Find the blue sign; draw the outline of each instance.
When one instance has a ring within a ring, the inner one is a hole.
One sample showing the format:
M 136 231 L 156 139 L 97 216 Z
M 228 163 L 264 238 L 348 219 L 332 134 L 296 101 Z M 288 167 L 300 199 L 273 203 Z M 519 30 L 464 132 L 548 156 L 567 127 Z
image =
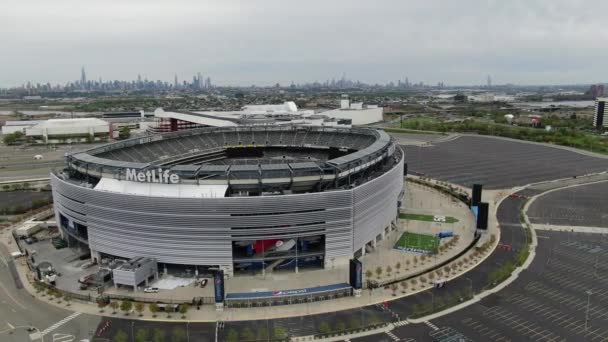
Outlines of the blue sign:
M 343 283 L 339 284 L 329 285 L 309 288 L 299 289 L 284 290 L 268 291 L 261 292 L 239 293 L 230 293 L 226 294 L 226 300 L 243 299 L 249 299 L 272 298 L 292 296 L 303 295 L 307 295 L 318 294 L 326 292 L 331 292 L 333 291 L 351 289 L 352 287 L 348 284 Z

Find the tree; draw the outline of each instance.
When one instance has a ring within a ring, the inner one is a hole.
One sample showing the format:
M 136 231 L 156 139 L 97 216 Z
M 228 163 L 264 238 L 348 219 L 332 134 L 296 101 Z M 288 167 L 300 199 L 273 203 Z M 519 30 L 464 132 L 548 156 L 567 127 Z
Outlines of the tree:
M 9 145 L 17 144 L 18 143 L 22 141 L 23 139 L 24 134 L 22 132 L 18 131 L 13 133 L 7 134 L 3 137 L 3 140 L 4 144 Z
M 335 331 L 338 332 L 344 332 L 342 331 L 346 330 L 346 326 L 344 322 L 340 321 L 336 323 Z
M 238 342 L 239 340 L 239 335 L 237 331 L 234 329 L 232 328 L 228 330 L 228 331 L 226 339 L 229 342 Z
M 150 312 L 152 313 L 152 317 L 155 318 L 157 313 L 158 313 L 159 309 L 158 305 L 155 303 L 150 303 L 148 307 Z
M 373 274 L 371 270 L 366 270 L 365 274 L 366 278 L 366 279 L 370 279 L 371 278 Z
M 242 331 L 241 332 L 241 339 L 247 341 L 254 340 L 256 337 L 252 330 L 248 327 L 247 327 Z
M 70 306 L 72 304 L 70 303 L 72 298 L 71 297 L 69 294 L 66 294 L 64 297 L 64 301 L 66 302 L 66 306 Z
M 409 269 L 409 267 L 411 263 L 412 262 L 408 259 L 406 259 L 405 261 L 406 267 L 406 269 Z
M 398 285 L 395 283 L 391 285 L 392 295 L 395 296 L 396 296 L 396 293 L 398 289 Z
M 147 342 L 149 339 L 149 334 L 147 329 L 138 329 L 136 333 L 135 334 L 135 341 L 138 342 Z
M 403 280 L 405 281 L 401 281 L 400 284 L 402 288 L 402 293 L 406 293 L 408 286 L 408 285 L 407 281 Z
M 124 126 L 119 129 L 119 139 L 127 139 L 130 137 L 131 131 L 130 133 L 130 129 L 128 126 Z
M 103 314 L 105 306 L 107 305 L 106 301 L 102 299 L 98 299 L 97 301 L 97 305 L 100 310 L 98 311 Z
M 348 325 L 348 329 L 353 330 L 355 330 L 359 328 L 360 326 L 361 325 L 359 320 L 355 318 L 353 318 L 349 321 Z
M 285 329 L 277 326 L 277 327 L 274 328 L 274 338 L 279 339 L 283 339 L 287 337 L 287 333 Z
M 59 291 L 55 291 L 54 293 L 54 297 L 57 299 L 58 303 L 61 303 L 61 299 L 63 296 L 63 294 Z
M 383 271 L 382 267 L 378 266 L 375 271 L 376 271 L 377 277 L 377 278 L 381 278 L 380 277 Z
M 418 264 L 418 259 L 415 255 L 414 257 L 413 260 L 414 267 L 416 267 L 417 262 Z
M 402 266 L 400 262 L 397 262 L 395 265 L 396 273 L 399 274 L 400 272 L 401 266 Z
M 323 334 L 327 334 L 331 332 L 331 329 L 328 323 L 324 321 L 319 325 L 319 331 Z
M 122 310 L 126 316 L 127 315 L 128 315 L 131 310 L 133 306 L 133 305 L 132 301 L 128 300 L 123 300 L 120 305 L 121 312 Z
M 141 317 L 144 315 L 142 314 L 145 308 L 144 304 L 140 302 L 136 302 L 134 306 L 135 310 L 136 311 L 138 312 L 138 316 Z
M 180 327 L 177 327 L 173 329 L 171 338 L 171 342 L 185 342 L 187 339 L 186 333 L 187 335 L 187 333 L 185 329 Z
M 269 338 L 269 331 L 267 327 L 265 326 L 263 326 L 259 328 L 257 340 L 267 341 Z
M 114 337 L 113 341 L 118 342 L 128 342 L 129 338 L 127 333 L 125 331 L 121 330 L 119 330 L 114 336 Z
M 389 265 L 390 266 L 386 266 L 386 271 L 388 276 L 390 276 L 390 275 L 392 271 L 392 267 Z
M 112 314 L 116 314 L 116 310 L 117 310 L 119 306 L 118 302 L 114 301 L 113 301 L 109 304 L 113 311 Z
M 166 335 L 164 330 L 157 328 L 154 330 L 153 337 L 153 341 L 156 342 L 165 342 L 165 337 Z
M 179 307 L 179 311 L 181 315 L 181 318 L 184 319 L 186 318 L 186 313 L 188 312 L 189 306 L 188 304 L 181 304 Z

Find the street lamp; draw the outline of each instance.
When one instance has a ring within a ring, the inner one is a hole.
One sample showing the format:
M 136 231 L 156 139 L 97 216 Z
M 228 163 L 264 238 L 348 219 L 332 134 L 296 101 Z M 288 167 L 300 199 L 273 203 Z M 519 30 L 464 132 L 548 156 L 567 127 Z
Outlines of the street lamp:
M 475 295 L 474 294 L 473 287 L 473 283 L 472 279 L 468 278 L 469 277 L 464 277 L 465 279 L 469 281 L 470 285 L 471 292 L 471 296 Z
M 590 298 L 593 293 L 591 290 L 589 290 L 585 292 L 588 296 L 587 306 L 586 310 L 585 325 L 585 330 L 587 333 L 588 327 L 589 314 L 590 304 Z
M 191 341 L 189 339 L 189 327 L 190 321 L 187 321 L 187 342 Z

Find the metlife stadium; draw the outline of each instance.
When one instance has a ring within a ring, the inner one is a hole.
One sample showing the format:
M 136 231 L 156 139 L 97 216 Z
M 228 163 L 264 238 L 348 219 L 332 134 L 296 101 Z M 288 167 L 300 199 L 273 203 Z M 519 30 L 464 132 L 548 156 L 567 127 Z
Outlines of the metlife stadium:
M 227 128 L 204 128 L 124 140 L 66 156 L 66 168 L 51 174 L 56 217 L 63 235 L 70 245 L 90 249 L 92 259 L 149 257 L 165 265 L 206 267 L 223 270 L 224 274 L 233 275 L 242 271 L 303 268 L 308 267 L 324 268 L 347 265 L 349 260 L 365 253 L 365 246 L 386 233 L 397 219 L 399 202 L 403 194 L 404 153 L 383 130 L 359 128 L 342 129 L 322 127 L 239 126 Z

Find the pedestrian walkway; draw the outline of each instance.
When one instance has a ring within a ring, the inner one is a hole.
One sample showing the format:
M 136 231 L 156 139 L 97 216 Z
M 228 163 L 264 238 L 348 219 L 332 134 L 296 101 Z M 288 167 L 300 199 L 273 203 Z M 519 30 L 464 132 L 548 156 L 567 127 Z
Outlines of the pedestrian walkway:
M 40 335 L 44 336 L 53 331 L 57 329 L 61 326 L 70 321 L 74 319 L 82 314 L 81 312 L 74 312 L 74 313 L 57 322 L 51 326 L 40 332 Z
M 431 328 L 432 329 L 436 331 L 437 330 L 439 330 L 439 328 L 429 321 L 424 321 L 424 325 L 425 324 Z
M 385 333 L 395 341 L 400 341 L 400 338 L 394 334 L 390 331 L 388 331 Z
M 392 324 L 396 327 L 408 325 L 410 323 L 406 320 L 402 320 L 402 321 L 395 322 Z

